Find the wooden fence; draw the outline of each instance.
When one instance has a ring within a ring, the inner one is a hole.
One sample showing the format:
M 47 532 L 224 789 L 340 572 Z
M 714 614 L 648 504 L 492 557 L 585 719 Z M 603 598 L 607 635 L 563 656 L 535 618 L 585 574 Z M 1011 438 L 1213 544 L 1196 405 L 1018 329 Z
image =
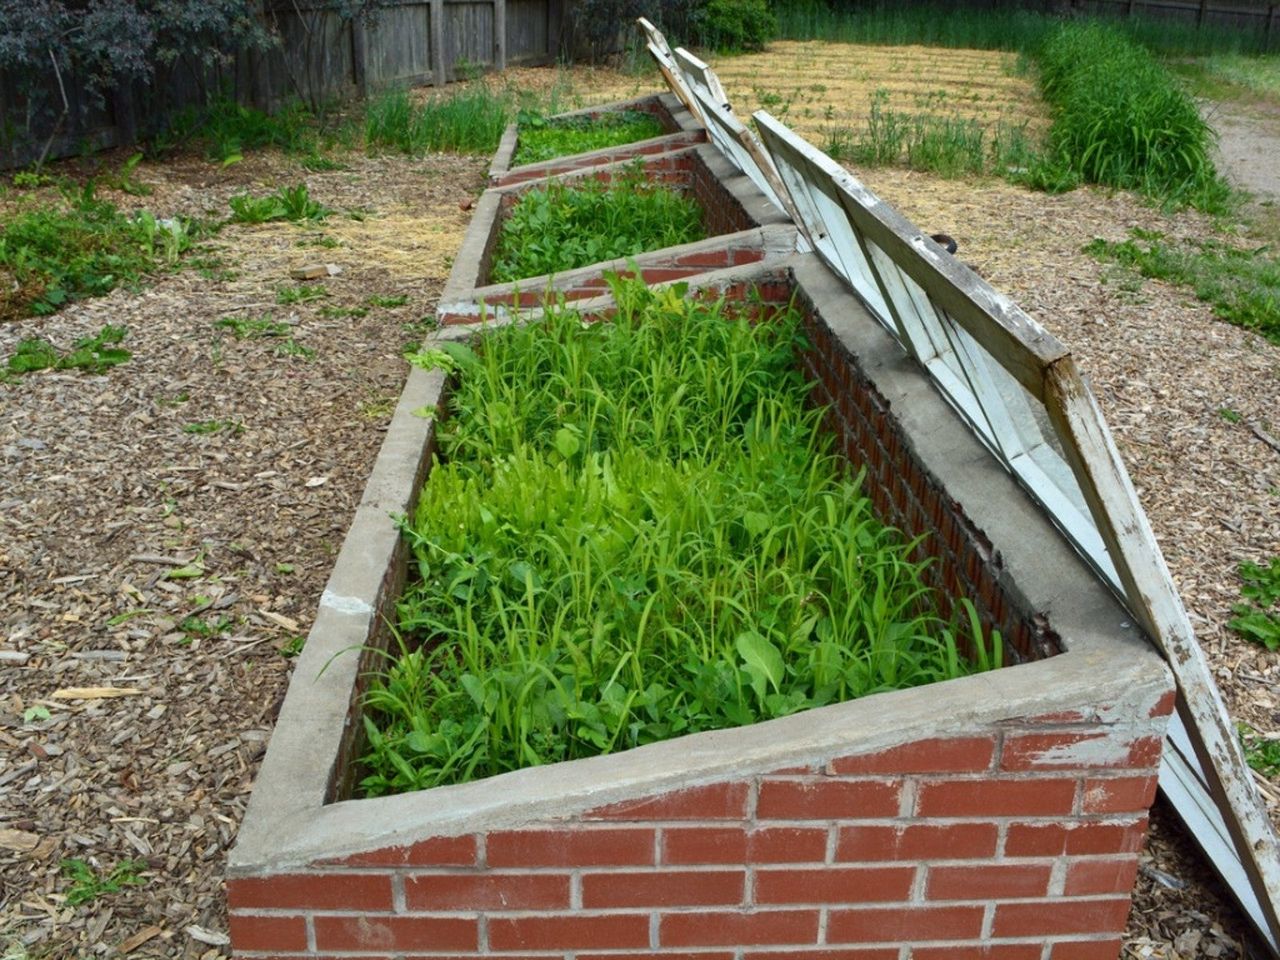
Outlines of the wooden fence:
M 1186 25 L 1223 30 L 1238 30 L 1259 37 L 1264 48 L 1271 49 L 1280 44 L 1280 3 L 1223 3 L 1216 0 L 1073 0 L 1073 7 L 1089 13 L 1118 16 L 1143 16 L 1163 19 Z
M 150 85 L 134 84 L 114 90 L 105 103 L 93 104 L 74 77 L 64 78 L 70 110 L 48 153 L 54 157 L 133 143 L 142 135 L 156 132 L 173 111 L 204 103 L 221 91 L 243 104 L 270 110 L 293 98 L 313 103 L 362 95 L 385 87 L 446 83 L 477 71 L 553 61 L 560 47 L 565 0 L 384 0 L 370 20 L 343 19 L 325 0 L 267 0 L 261 13 L 279 41 L 270 51 L 240 51 L 229 66 L 210 68 L 179 64 L 159 71 Z M 10 78 L 0 71 L 0 168 L 20 166 L 38 157 L 54 132 L 54 118 L 33 115 Z M 45 101 L 62 104 L 51 67 Z

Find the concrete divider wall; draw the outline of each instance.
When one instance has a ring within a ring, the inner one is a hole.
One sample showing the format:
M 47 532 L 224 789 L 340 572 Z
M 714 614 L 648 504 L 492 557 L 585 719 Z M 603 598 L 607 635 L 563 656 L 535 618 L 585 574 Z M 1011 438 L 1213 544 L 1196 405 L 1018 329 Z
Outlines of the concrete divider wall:
M 950 605 L 966 595 L 1005 637 L 1013 667 L 915 689 L 888 692 L 744 728 L 698 734 L 607 756 L 518 771 L 486 780 L 375 799 L 353 799 L 350 790 L 359 743 L 359 695 L 389 638 L 388 617 L 405 576 L 405 558 L 392 515 L 412 510 L 447 385 L 438 373 L 412 372 L 299 662 L 229 864 L 228 897 L 234 953 L 244 958 L 509 958 L 589 960 L 671 957 L 686 960 L 1114 960 L 1119 950 L 1173 695 L 1168 669 L 1123 610 L 861 304 L 813 255 L 778 256 L 741 266 L 714 264 L 688 280 L 691 295 L 723 296 L 762 318 L 789 301 L 805 311 L 816 397 L 833 405 L 827 421 L 882 513 L 937 556 L 935 580 Z M 584 313 L 605 317 L 613 307 L 607 296 L 580 302 Z M 456 327 L 440 331 L 441 340 L 468 334 Z

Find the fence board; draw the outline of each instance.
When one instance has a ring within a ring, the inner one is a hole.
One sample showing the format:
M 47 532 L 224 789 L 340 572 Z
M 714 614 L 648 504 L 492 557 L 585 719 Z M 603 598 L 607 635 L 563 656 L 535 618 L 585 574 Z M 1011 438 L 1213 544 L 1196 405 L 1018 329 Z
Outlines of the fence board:
M 370 20 L 357 24 L 343 18 L 333 7 L 332 0 L 267 0 L 263 12 L 281 42 L 268 51 L 243 51 L 225 68 L 181 63 L 158 67 L 151 83 L 109 93 L 105 107 L 87 111 L 65 121 L 50 149 L 51 158 L 77 153 L 85 148 L 123 145 L 160 130 L 173 111 L 206 104 L 211 96 L 223 91 L 241 103 L 271 110 L 294 98 L 313 99 L 346 98 L 391 85 L 443 84 L 468 72 L 459 68 L 500 68 L 506 63 L 549 62 L 557 55 L 566 0 L 384 0 Z M 59 108 L 33 120 L 12 79 L 0 75 L 0 168 L 24 165 L 37 159 L 53 131 Z M 66 77 L 72 102 L 84 99 L 82 87 Z
M 544 61 L 554 59 L 550 33 L 550 3 L 546 0 L 507 0 L 506 29 L 507 63 L 524 63 Z

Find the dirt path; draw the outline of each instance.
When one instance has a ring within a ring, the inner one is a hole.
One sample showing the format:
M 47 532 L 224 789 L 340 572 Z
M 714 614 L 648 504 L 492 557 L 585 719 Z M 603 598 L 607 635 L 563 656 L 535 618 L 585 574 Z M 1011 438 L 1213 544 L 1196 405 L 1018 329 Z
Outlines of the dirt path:
M 1220 170 L 1235 185 L 1255 194 L 1258 202 L 1263 205 L 1280 203 L 1280 104 L 1265 101 L 1252 103 L 1237 101 L 1221 101 L 1203 104 L 1202 110 L 1206 119 L 1220 135 L 1214 159 Z

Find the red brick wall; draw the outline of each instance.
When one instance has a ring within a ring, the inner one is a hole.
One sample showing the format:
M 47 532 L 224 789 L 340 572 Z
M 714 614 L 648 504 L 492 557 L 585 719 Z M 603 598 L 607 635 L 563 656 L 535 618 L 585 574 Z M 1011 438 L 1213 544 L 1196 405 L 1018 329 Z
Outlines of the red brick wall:
M 1118 952 L 1156 775 L 1164 718 L 1172 704 L 1168 697 L 1131 721 L 1102 723 L 1093 713 L 1027 718 L 894 745 L 889 748 L 614 804 L 573 819 L 452 837 L 428 837 L 274 876 L 232 879 L 228 884 L 232 939 L 238 957 L 337 957 L 355 954 L 388 957 L 693 958 L 765 960 L 957 960 L 1114 960 Z

